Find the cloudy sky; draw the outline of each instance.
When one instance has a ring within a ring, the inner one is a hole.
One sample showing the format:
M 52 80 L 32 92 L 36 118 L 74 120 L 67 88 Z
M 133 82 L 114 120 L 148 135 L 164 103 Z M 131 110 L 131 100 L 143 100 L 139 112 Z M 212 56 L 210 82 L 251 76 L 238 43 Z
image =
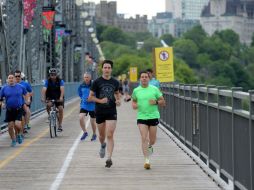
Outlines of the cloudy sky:
M 111 0 L 113 1 L 117 1 L 117 12 L 126 14 L 126 17 L 134 16 L 137 14 L 144 15 L 144 14 L 148 15 L 148 18 L 151 19 L 151 17 L 156 15 L 157 12 L 164 12 L 165 10 L 165 0 Z M 95 1 L 93 2 L 98 3 L 101 1 L 99 0 L 89 0 L 91 1 Z M 110 0 L 108 0 L 109 3 Z

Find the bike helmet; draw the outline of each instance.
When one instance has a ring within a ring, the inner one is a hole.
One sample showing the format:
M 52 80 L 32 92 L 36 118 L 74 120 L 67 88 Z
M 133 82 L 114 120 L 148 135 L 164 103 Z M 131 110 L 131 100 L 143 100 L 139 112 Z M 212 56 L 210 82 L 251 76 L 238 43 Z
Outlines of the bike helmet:
M 57 72 L 56 68 L 53 68 L 49 69 L 49 74 L 57 74 Z

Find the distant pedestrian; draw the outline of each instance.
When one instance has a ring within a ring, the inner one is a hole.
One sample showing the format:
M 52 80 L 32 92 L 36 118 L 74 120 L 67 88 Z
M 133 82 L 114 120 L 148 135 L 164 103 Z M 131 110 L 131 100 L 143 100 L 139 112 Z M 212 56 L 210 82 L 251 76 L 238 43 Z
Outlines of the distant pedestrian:
M 131 100 L 131 96 L 129 94 L 130 90 L 129 86 L 129 82 L 127 78 L 125 78 L 125 80 L 123 82 L 123 86 L 124 100 L 125 102 L 129 102 Z
M 149 85 L 149 77 L 147 72 L 145 71 L 144 71 L 140 73 L 140 79 L 141 85 L 136 88 L 133 90 L 132 99 L 132 105 L 133 109 L 137 109 L 137 123 L 141 136 L 143 154 L 145 159 L 144 168 L 146 169 L 150 169 L 150 156 L 151 156 L 153 152 L 153 147 L 151 147 L 155 144 L 157 131 L 157 126 L 159 123 L 160 114 L 158 110 L 158 106 L 165 106 L 165 101 L 160 90 L 156 87 L 152 85 Z
M 107 148 L 108 156 L 105 167 L 109 167 L 113 164 L 112 160 L 112 156 L 114 147 L 114 132 L 116 128 L 117 114 L 116 106 L 120 106 L 120 101 L 119 84 L 118 80 L 114 79 L 111 75 L 113 67 L 113 62 L 110 60 L 104 60 L 102 64 L 102 76 L 98 78 L 94 81 L 90 90 L 89 101 L 93 101 L 96 102 L 95 110 L 96 116 L 96 121 L 99 133 L 99 138 L 101 145 L 99 153 L 101 158 L 105 158 L 105 154 L 106 144 L 105 140 L 107 137 Z
M 158 81 L 155 77 L 152 69 L 148 69 L 146 70 L 149 76 L 150 82 L 149 80 L 149 84 L 155 86 L 160 89 L 160 84 L 159 79 Z
M 94 109 L 95 111 L 95 102 L 88 102 L 87 100 L 90 92 L 90 88 L 92 84 L 91 77 L 90 73 L 85 73 L 84 76 L 84 81 L 80 85 L 78 88 L 78 94 L 81 100 L 80 105 L 80 112 L 79 117 L 80 125 L 83 131 L 83 136 L 82 134 L 81 140 L 85 140 L 88 135 L 88 133 L 86 129 L 85 122 L 86 116 L 87 118 L 89 113 L 90 119 L 90 123 L 92 128 L 93 134 L 91 138 L 91 142 L 92 141 L 96 140 L 96 129 L 95 114 Z

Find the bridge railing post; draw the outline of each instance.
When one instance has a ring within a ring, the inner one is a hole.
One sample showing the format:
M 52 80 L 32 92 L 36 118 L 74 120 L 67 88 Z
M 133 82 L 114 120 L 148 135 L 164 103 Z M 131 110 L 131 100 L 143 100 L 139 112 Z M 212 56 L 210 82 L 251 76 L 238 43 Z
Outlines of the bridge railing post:
M 197 125 L 198 125 L 197 127 L 199 131 L 199 147 L 198 156 L 201 157 L 201 145 L 202 131 L 201 124 L 200 126 L 201 120 L 202 118 L 200 117 L 202 102 L 204 103 L 206 99 L 206 94 L 204 90 L 205 86 L 204 84 L 198 84 L 198 94 L 197 109 Z
M 250 183 L 250 189 L 254 189 L 254 90 L 249 90 L 249 114 L 249 124 L 250 146 L 250 178 L 251 182 Z
M 199 135 L 198 121 L 198 117 L 197 113 L 198 113 L 197 109 L 198 101 L 198 86 L 194 85 L 191 85 L 191 108 L 192 106 L 191 116 L 192 120 L 191 125 L 191 130 L 192 146 L 192 150 L 197 154 L 199 154 Z

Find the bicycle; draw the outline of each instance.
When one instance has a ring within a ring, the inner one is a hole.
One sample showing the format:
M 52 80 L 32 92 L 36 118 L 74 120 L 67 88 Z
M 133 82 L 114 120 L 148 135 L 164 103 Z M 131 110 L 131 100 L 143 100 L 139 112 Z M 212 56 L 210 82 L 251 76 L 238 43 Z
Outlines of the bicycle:
M 57 132 L 58 118 L 58 114 L 57 116 L 58 111 L 56 105 L 56 100 L 49 100 L 52 104 L 51 108 L 50 106 L 49 119 L 49 123 L 50 137 L 52 138 L 57 137 Z

